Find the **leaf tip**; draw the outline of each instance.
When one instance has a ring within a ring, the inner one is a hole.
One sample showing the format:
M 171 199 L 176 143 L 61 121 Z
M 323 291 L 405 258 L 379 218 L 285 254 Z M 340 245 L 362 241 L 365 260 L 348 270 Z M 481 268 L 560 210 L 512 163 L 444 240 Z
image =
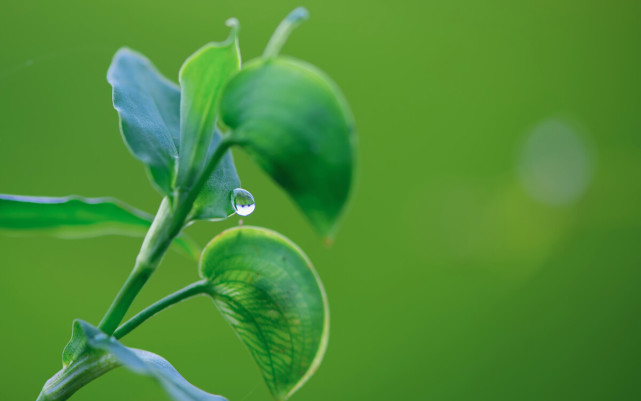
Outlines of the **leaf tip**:
M 233 17 L 226 20 L 225 25 L 233 29 L 239 29 L 240 26 L 239 21 L 237 18 Z
M 122 46 L 116 51 L 115 55 L 117 56 L 121 55 L 125 53 L 138 53 L 131 48 L 127 46 Z
M 290 13 L 286 18 L 286 20 L 288 20 L 294 23 L 299 23 L 309 19 L 309 12 L 306 7 L 302 6 L 299 6 L 290 12 Z
M 142 54 L 131 48 L 127 46 L 123 46 L 118 49 L 115 53 L 112 59 L 112 63 L 110 69 L 115 66 L 118 61 L 126 57 L 134 57 L 143 59 L 145 58 Z
M 230 28 L 230 32 L 228 37 L 225 42 L 225 43 L 229 44 L 234 42 L 237 38 L 240 30 L 240 23 L 238 19 L 233 17 L 226 20 L 225 25 Z
M 304 7 L 300 6 L 291 11 L 283 21 L 279 24 L 267 45 L 263 54 L 263 58 L 268 59 L 276 57 L 285 43 L 291 32 L 303 22 L 309 18 L 309 11 Z
M 323 240 L 324 245 L 329 248 L 333 246 L 334 242 L 334 238 L 330 236 L 325 236 Z

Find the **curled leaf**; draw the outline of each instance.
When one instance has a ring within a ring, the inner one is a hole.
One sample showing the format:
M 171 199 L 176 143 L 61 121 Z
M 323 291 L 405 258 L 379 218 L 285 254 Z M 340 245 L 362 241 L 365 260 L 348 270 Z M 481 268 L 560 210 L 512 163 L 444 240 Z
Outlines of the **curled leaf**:
M 323 357 L 327 344 L 329 323 L 327 302 L 323 287 L 309 260 L 297 246 L 276 232 L 260 228 L 244 226 L 227 230 L 216 237 L 208 244 L 201 257 L 200 275 L 211 282 L 210 292 L 217 307 L 247 347 L 258 365 L 268 387 L 276 399 L 284 400 L 304 384 L 317 368 Z
M 248 64 L 229 82 L 221 98 L 220 111 L 223 123 L 231 129 L 229 134 L 233 141 L 244 149 L 293 199 L 318 231 L 323 235 L 332 236 L 342 215 L 349 196 L 352 184 L 355 161 L 355 128 L 349 107 L 336 85 L 323 73 L 311 65 L 291 58 L 278 57 L 256 60 Z

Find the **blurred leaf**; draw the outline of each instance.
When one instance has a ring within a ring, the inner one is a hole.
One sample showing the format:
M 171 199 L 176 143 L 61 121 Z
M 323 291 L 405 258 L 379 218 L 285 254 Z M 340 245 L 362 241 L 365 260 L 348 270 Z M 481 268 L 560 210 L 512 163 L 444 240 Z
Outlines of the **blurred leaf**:
M 209 43 L 188 58 L 181 68 L 179 78 L 181 89 L 180 118 L 180 150 L 177 185 L 184 190 L 188 191 L 198 178 L 202 171 L 210 154 L 210 144 L 214 135 L 217 118 L 216 109 L 221 89 L 228 79 L 232 75 L 240 68 L 240 57 L 237 38 L 238 23 L 231 19 L 228 23 L 232 28 L 229 38 L 221 43 Z
M 152 216 L 112 198 L 87 198 L 72 196 L 55 198 L 51 197 L 32 197 L 9 195 L 0 195 L 0 232 L 28 234 L 47 234 L 62 238 L 83 238 L 107 235 L 121 235 L 139 237 L 144 237 L 152 221 Z M 188 256 L 198 260 L 200 252 L 198 245 L 186 236 L 182 235 L 175 240 L 175 245 Z
M 114 359 L 117 365 L 122 366 L 137 374 L 150 377 L 156 380 L 173 400 L 180 401 L 227 401 L 224 397 L 208 393 L 194 386 L 182 377 L 174 367 L 165 359 L 151 352 L 126 347 L 112 337 L 108 336 L 88 323 L 77 319 L 74 323 L 72 338 L 63 354 L 63 361 L 65 368 L 77 358 L 83 355 L 99 355 Z
M 231 136 L 297 203 L 317 230 L 324 235 L 332 236 L 349 197 L 355 161 L 355 132 L 353 120 L 348 105 L 336 85 L 323 73 L 311 65 L 289 58 L 280 57 L 273 59 L 251 61 L 228 83 L 221 99 L 220 110 L 222 120 L 231 130 Z
M 171 195 L 175 165 L 178 156 L 179 136 L 179 123 L 180 91 L 176 85 L 161 75 L 146 57 L 125 47 L 116 52 L 106 78 L 113 88 L 113 104 L 119 115 L 121 131 L 126 144 L 134 156 L 146 165 L 154 183 L 163 194 Z
M 227 151 L 212 174 L 207 181 L 201 191 L 193 206 L 191 219 L 223 219 L 228 217 L 234 213 L 234 209 L 231 200 L 231 194 L 234 189 L 240 187 L 240 181 L 234 163 L 231 151 Z M 211 142 L 208 158 L 209 159 L 222 139 L 221 134 L 216 130 Z
M 300 387 L 314 373 L 321 361 L 327 344 L 329 323 L 327 303 L 323 287 L 309 260 L 296 245 L 276 232 L 260 228 L 243 226 L 226 230 L 211 241 L 203 252 L 200 264 L 200 276 L 211 281 L 213 298 L 217 307 L 245 344 L 255 359 L 272 394 L 279 400 L 284 400 Z

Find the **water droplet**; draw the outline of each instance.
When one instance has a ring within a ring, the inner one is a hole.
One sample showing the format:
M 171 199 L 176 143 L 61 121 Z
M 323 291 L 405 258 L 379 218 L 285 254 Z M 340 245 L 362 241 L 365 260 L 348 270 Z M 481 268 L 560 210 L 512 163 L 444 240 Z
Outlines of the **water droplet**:
M 243 216 L 247 216 L 251 214 L 255 209 L 255 203 L 254 198 L 251 193 L 241 188 L 237 188 L 232 191 L 231 198 L 232 205 L 238 215 Z

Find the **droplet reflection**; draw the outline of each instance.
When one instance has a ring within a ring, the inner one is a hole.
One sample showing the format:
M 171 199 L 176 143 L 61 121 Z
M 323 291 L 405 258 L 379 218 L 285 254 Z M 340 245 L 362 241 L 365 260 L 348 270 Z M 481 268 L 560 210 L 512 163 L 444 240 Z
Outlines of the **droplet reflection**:
M 241 216 L 247 216 L 251 214 L 255 209 L 255 203 L 254 198 L 251 193 L 241 188 L 237 188 L 232 191 L 231 195 L 231 199 L 232 205 L 237 214 Z

